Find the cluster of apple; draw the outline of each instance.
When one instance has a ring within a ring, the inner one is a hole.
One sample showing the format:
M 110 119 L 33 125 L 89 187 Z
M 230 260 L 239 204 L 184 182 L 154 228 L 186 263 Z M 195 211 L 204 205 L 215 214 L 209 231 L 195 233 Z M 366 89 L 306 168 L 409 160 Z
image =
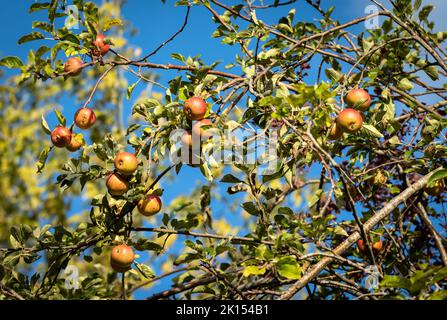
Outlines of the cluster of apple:
M 72 152 L 79 150 L 83 144 L 82 136 L 74 134 L 69 128 L 62 126 L 58 126 L 51 132 L 51 139 L 54 146 L 61 148 L 66 148 Z M 85 130 L 93 126 L 96 120 L 96 117 L 92 109 L 85 107 L 78 110 L 77 111 L 74 118 L 75 124 L 81 129 Z M 100 57 L 108 53 L 111 45 L 107 44 L 105 35 L 101 34 L 97 34 L 96 38 L 92 43 L 93 48 L 92 53 L 93 56 Z M 64 70 L 67 75 L 74 76 L 78 76 L 81 72 L 84 64 L 82 60 L 78 57 L 72 57 L 67 60 L 64 65 Z
M 372 246 L 373 253 L 376 255 L 380 253 L 383 247 L 383 243 L 381 239 L 379 239 L 379 240 L 373 243 Z M 367 254 L 368 250 L 365 243 L 363 239 L 361 239 L 357 241 L 357 245 L 360 252 L 365 255 Z
M 58 125 L 51 133 L 51 140 L 54 146 L 60 148 L 65 148 L 72 152 L 79 150 L 83 146 L 83 141 L 82 136 L 74 134 L 70 129 L 64 126 Z M 85 107 L 77 110 L 74 117 L 74 122 L 78 128 L 85 130 L 93 126 L 96 121 L 96 117 L 94 111 L 89 108 Z
M 134 174 L 138 167 L 138 159 L 134 154 L 127 152 L 119 152 L 114 159 L 115 172 L 111 173 L 106 180 L 106 186 L 109 193 L 113 196 L 120 196 L 124 194 L 128 191 L 129 187 L 128 179 Z M 123 273 L 129 270 L 135 258 L 134 252 L 132 248 L 124 244 L 113 246 L 111 253 L 110 264 L 114 271 Z M 140 213 L 145 216 L 152 216 L 160 212 L 162 205 L 161 199 L 157 196 L 152 194 L 148 194 L 137 203 L 137 208 Z
M 205 118 L 207 110 L 207 104 L 205 100 L 199 97 L 195 96 L 190 98 L 185 102 L 183 107 L 183 111 L 186 117 L 187 118 L 192 121 L 197 121 L 192 127 L 192 131 L 187 131 L 181 138 L 183 144 L 189 147 L 190 151 L 191 151 L 193 144 L 193 136 L 205 138 L 209 137 L 205 131 L 202 127 L 205 126 L 209 126 L 213 124 L 211 120 Z M 189 165 L 194 166 L 192 163 L 192 152 L 190 152 L 190 161 Z
M 138 159 L 134 154 L 127 152 L 119 152 L 114 159 L 114 163 L 115 171 L 108 176 L 106 180 L 106 186 L 109 193 L 113 196 L 120 196 L 126 193 L 129 189 L 129 179 L 136 171 L 138 167 Z M 111 252 L 110 263 L 111 266 L 114 271 L 123 273 L 129 270 L 135 258 L 135 255 L 133 249 L 125 244 L 121 244 L 113 247 Z M 152 194 L 148 194 L 137 203 L 137 208 L 140 213 L 145 216 L 152 216 L 160 212 L 162 205 L 161 199 L 157 196 Z
M 127 152 L 119 152 L 115 157 L 114 161 L 115 171 L 109 175 L 106 181 L 106 186 L 109 193 L 113 196 L 121 196 L 129 190 L 129 184 L 128 180 L 138 168 L 138 159 L 134 154 Z M 161 200 L 157 195 L 147 194 L 143 199 L 138 202 L 137 207 L 140 213 L 145 216 L 150 216 L 154 215 L 160 211 L 162 206 Z
M 92 43 L 93 48 L 91 54 L 96 57 L 101 57 L 107 54 L 110 49 L 110 45 L 107 43 L 105 35 L 101 34 L 97 34 L 96 39 Z M 64 70 L 67 75 L 74 76 L 78 76 L 81 72 L 83 68 L 84 64 L 81 58 L 77 57 L 72 57 L 67 60 L 64 65 Z
M 341 111 L 335 120 L 335 123 L 333 124 L 329 133 L 329 138 L 332 140 L 336 140 L 342 137 L 343 133 L 354 133 L 360 130 L 363 124 L 363 119 L 362 115 L 360 111 L 367 111 L 371 104 L 371 98 L 367 91 L 361 88 L 359 89 L 353 89 L 346 95 L 345 100 L 349 108 L 347 108 Z
M 129 190 L 129 179 L 138 168 L 138 160 L 136 156 L 128 152 L 119 152 L 115 157 L 114 161 L 115 171 L 108 176 L 106 180 L 106 186 L 109 193 L 113 196 L 121 196 Z M 63 126 L 58 126 L 51 132 L 51 139 L 55 147 L 66 148 L 70 151 L 78 151 L 82 146 L 83 141 L 68 128 Z M 134 250 L 123 243 L 112 248 L 110 264 L 112 268 L 117 272 L 125 272 L 129 270 L 135 258 Z M 161 200 L 157 195 L 148 194 L 137 203 L 138 211 L 145 216 L 151 216 L 161 211 L 162 204 Z M 96 122 L 96 117 L 92 109 L 85 107 L 78 110 L 75 115 L 74 120 L 76 126 L 82 129 L 89 129 Z M 90 53 L 96 57 L 101 57 L 107 54 L 110 50 L 110 46 L 106 41 L 106 37 L 102 34 L 98 34 L 92 43 L 93 49 Z M 67 60 L 64 65 L 64 70 L 67 75 L 75 77 L 80 74 L 84 66 L 82 59 L 78 57 L 72 57 Z M 191 107 L 187 110 L 191 110 L 192 118 L 197 119 L 199 116 L 197 103 L 193 101 Z M 206 111 L 206 102 L 205 105 L 203 115 Z

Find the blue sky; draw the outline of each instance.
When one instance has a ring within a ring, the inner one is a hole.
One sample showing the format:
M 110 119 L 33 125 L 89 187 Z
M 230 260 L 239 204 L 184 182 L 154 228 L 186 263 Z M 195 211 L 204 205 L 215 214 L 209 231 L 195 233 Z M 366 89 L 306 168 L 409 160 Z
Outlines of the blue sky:
M 123 8 L 123 15 L 126 19 L 131 21 L 133 26 L 139 30 L 138 34 L 128 39 L 130 43 L 142 48 L 144 53 L 150 52 L 176 32 L 183 21 L 186 8 L 182 7 L 173 7 L 173 0 L 167 0 L 167 4 L 163 4 L 158 0 L 129 0 Z M 190 19 L 185 31 L 171 43 L 166 46 L 155 56 L 151 58 L 151 62 L 162 63 L 174 62 L 169 55 L 174 52 L 181 52 L 184 56 L 201 54 L 204 61 L 210 63 L 216 60 L 222 60 L 222 66 L 231 62 L 239 51 L 237 46 L 225 46 L 220 44 L 220 40 L 209 37 L 216 27 L 215 23 L 211 20 L 209 12 L 204 7 L 192 7 Z M 40 19 L 39 14 L 28 14 L 28 8 L 34 1 L 24 1 L 4 2 L 0 14 L 0 22 L 3 32 L 3 40 L 0 50 L 0 56 L 16 55 L 25 60 L 29 49 L 36 48 L 37 44 L 32 42 L 21 46 L 17 45 L 18 38 L 32 31 L 31 26 L 32 21 Z M 166 188 L 163 200 L 167 203 L 180 193 L 187 194 L 196 183 L 205 183 L 205 179 L 196 170 L 185 166 L 181 173 L 182 177 L 176 180 L 175 187 Z M 279 17 L 286 15 L 291 8 L 296 8 L 296 19 L 308 21 L 319 18 L 314 10 L 305 5 L 303 0 L 298 3 L 269 11 L 258 11 L 258 17 L 268 22 L 276 22 Z M 334 17 L 343 21 L 362 16 L 366 6 L 371 2 L 367 0 L 330 0 L 322 2 L 328 5 L 336 5 Z M 424 2 L 436 4 L 438 8 L 434 13 L 433 17 L 439 24 L 439 28 L 446 28 L 447 22 L 444 16 L 447 5 L 443 0 Z M 160 72 L 160 82 L 165 85 L 178 72 Z M 150 290 L 151 293 L 167 287 L 171 284 L 168 279 L 161 282 L 155 287 Z M 217 217 L 225 214 L 225 206 L 219 205 L 213 208 Z M 229 220 L 235 223 L 240 220 L 238 216 L 232 215 Z M 132 102 L 126 101 L 125 105 L 130 112 Z M 67 113 L 75 111 L 74 106 L 65 110 Z M 153 266 L 157 272 L 159 261 L 156 260 Z M 147 292 L 136 295 L 140 298 L 147 296 Z M 307 81 L 311 82 L 315 79 L 315 75 L 311 75 Z M 225 3 L 239 3 L 239 1 L 225 1 Z M 129 82 L 134 82 L 134 78 L 130 75 Z M 360 25 L 357 30 L 364 29 Z M 143 89 L 142 85 L 137 91 Z M 6 71 L 9 73 L 17 71 Z M 79 210 L 78 206 L 74 210 Z

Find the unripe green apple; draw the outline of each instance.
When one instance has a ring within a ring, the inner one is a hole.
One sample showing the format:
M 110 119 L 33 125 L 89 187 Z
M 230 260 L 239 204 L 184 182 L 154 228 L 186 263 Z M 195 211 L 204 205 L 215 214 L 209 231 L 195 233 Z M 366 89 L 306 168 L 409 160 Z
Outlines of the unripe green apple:
M 77 126 L 81 129 L 85 130 L 88 129 L 94 125 L 96 121 L 96 116 L 93 110 L 89 108 L 81 108 L 76 111 L 74 118 L 74 121 Z
M 64 72 L 71 76 L 78 76 L 81 72 L 83 67 L 83 61 L 78 57 L 72 57 L 67 60 L 64 65 Z
M 366 90 L 362 89 L 353 89 L 346 95 L 345 100 L 348 106 L 359 110 L 364 111 L 368 110 L 371 104 L 371 98 L 369 94 Z
M 109 51 L 110 49 L 110 45 L 105 43 L 106 41 L 106 36 L 102 34 L 97 34 L 96 38 L 95 39 L 92 44 L 94 47 L 93 54 L 98 57 L 106 55 Z
M 193 97 L 191 98 L 190 98 L 184 103 L 183 110 L 187 118 L 191 120 L 202 120 L 204 117 L 207 111 L 207 106 L 206 101 L 199 97 Z
M 70 130 L 67 128 L 62 126 L 58 126 L 53 130 L 51 134 L 51 138 L 53 145 L 59 148 L 63 148 L 68 146 L 70 143 L 72 138 L 72 134 Z
M 113 173 L 109 175 L 106 181 L 106 186 L 110 194 L 114 196 L 120 196 L 124 194 L 128 191 L 129 187 L 129 183 L 128 182 L 125 178 L 118 174 Z
M 142 215 L 147 216 L 152 216 L 161 211 L 162 205 L 161 199 L 158 196 L 154 195 L 147 195 L 142 199 L 138 202 L 137 206 L 138 210 Z
M 121 244 L 123 245 L 118 245 L 113 247 L 111 252 L 110 263 L 114 271 L 123 273 L 127 271 L 131 268 L 131 264 L 135 261 L 135 255 L 133 249 L 127 245 Z
M 336 120 L 337 125 L 345 132 L 350 133 L 354 133 L 360 130 L 363 124 L 363 120 L 362 116 L 359 111 L 356 110 L 351 108 L 348 108 L 342 111 L 341 111 Z
M 117 171 L 121 174 L 126 176 L 131 175 L 137 170 L 138 165 L 138 161 L 137 157 L 133 154 L 128 152 L 120 152 L 115 156 L 114 163 L 115 167 Z

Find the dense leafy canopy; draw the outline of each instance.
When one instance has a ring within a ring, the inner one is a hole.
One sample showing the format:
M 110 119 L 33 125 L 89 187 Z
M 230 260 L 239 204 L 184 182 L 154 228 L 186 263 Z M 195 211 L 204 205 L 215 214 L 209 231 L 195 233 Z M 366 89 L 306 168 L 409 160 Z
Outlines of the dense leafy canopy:
M 120 15 L 121 1 L 105 1 L 101 6 L 84 0 L 73 0 L 80 19 L 72 21 L 65 0 L 32 3 L 29 12 L 47 12 L 47 20 L 33 22 L 33 31 L 17 40 L 19 44 L 32 42 L 35 48 L 29 52 L 27 62 L 13 56 L 1 58 L 0 65 L 20 71 L 1 85 L 0 162 L 0 299 L 125 299 L 165 277 L 174 275 L 171 289 L 151 295 L 152 299 L 173 298 L 291 299 L 447 299 L 445 180 L 447 176 L 446 115 L 447 95 L 446 32 L 437 32 L 429 17 L 434 6 L 421 6 L 421 1 L 397 0 L 382 4 L 374 0 L 375 12 L 351 21 L 336 21 L 331 16 L 336 7 L 322 8 L 319 0 L 281 1 L 244 1 L 232 6 L 216 0 L 180 0 L 175 5 L 185 7 L 185 19 L 175 34 L 153 51 L 143 47 L 141 56 L 122 35 L 130 26 Z M 150 59 L 185 30 L 191 9 L 205 8 L 217 26 L 209 35 L 240 49 L 233 62 L 205 64 L 201 57 L 173 53 L 165 64 L 152 63 Z M 194 95 L 208 102 L 202 132 L 213 132 L 212 138 L 203 140 L 196 164 L 187 159 L 179 162 L 184 132 L 201 130 L 184 115 L 183 104 Z M 146 217 L 138 213 L 147 194 L 163 199 L 163 180 L 179 179 L 188 164 L 208 181 L 169 203 L 151 202 Z M 114 170 L 114 159 L 121 150 L 136 154 L 140 165 L 124 177 L 126 189 L 122 195 L 107 193 L 106 180 Z M 95 111 L 96 123 L 86 131 L 72 125 L 72 115 L 57 107 L 63 94 Z M 46 120 L 54 110 L 58 123 L 75 132 L 82 149 L 74 152 L 52 146 L 50 136 L 53 129 Z M 121 276 L 109 266 L 111 247 L 122 244 L 132 247 L 137 255 L 130 269 Z M 332 134 L 331 130 L 348 102 L 360 114 L 361 129 Z M 130 122 L 123 121 L 123 110 L 138 87 L 146 83 L 161 88 L 164 95 L 142 91 L 133 107 Z M 232 224 L 224 218 L 217 219 L 213 210 L 216 203 L 237 214 L 241 223 Z M 368 91 L 372 103 L 345 101 L 346 94 L 357 87 Z M 301 21 L 293 6 L 301 2 L 318 17 L 313 22 Z M 174 70 L 180 73 L 165 86 L 157 82 L 155 73 Z M 82 71 L 64 68 L 64 62 L 71 56 L 83 58 Z M 91 211 L 68 214 L 74 200 L 88 202 Z M 289 13 L 277 21 L 270 21 L 268 13 L 289 5 Z M 107 34 L 103 45 L 111 48 L 108 52 L 98 45 L 98 34 Z M 163 260 L 162 269 L 154 271 L 153 260 Z M 381 23 L 369 29 L 363 27 L 372 20 Z M 70 28 L 70 23 L 79 23 L 79 29 Z M 376 286 L 370 286 L 371 279 L 378 281 Z M 130 74 L 137 81 L 128 83 Z M 361 238 L 363 247 L 354 245 Z M 270 149 L 260 148 L 267 142 Z

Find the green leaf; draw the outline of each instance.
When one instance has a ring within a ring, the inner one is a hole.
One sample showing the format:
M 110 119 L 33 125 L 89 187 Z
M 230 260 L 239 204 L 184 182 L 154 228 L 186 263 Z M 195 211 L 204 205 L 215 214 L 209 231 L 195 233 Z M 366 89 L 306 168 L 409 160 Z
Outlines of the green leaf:
M 117 26 L 122 26 L 123 24 L 121 20 L 122 19 L 114 18 L 116 19 L 111 19 L 105 22 L 103 31 L 107 31 L 111 28 Z
M 144 264 L 139 263 L 135 263 L 135 265 L 138 271 L 147 279 L 151 279 L 155 277 L 155 274 L 152 269 L 148 266 Z
M 41 10 L 45 10 L 49 8 L 50 4 L 51 3 L 46 2 L 44 3 L 35 3 L 31 5 L 29 11 L 30 13 Z
M 227 183 L 242 183 L 244 182 L 233 175 L 231 174 L 226 174 L 220 181 L 220 182 Z
M 411 287 L 411 283 L 410 280 L 399 276 L 385 275 L 380 285 L 380 287 L 389 288 L 396 288 L 405 289 L 409 291 Z
M 61 125 L 64 126 L 66 125 L 66 119 L 60 111 L 56 109 L 55 112 L 58 120 Z
M 392 145 L 397 145 L 401 144 L 400 140 L 399 140 L 398 136 L 394 136 L 387 141 Z
M 48 157 L 48 155 L 52 148 L 50 147 L 46 147 L 41 151 L 37 164 L 37 173 L 41 173 L 44 167 Z
M 413 89 L 414 86 L 413 85 L 408 78 L 405 78 L 401 79 L 397 86 L 398 86 L 398 88 L 405 91 L 409 91 L 409 90 Z
M 20 260 L 21 252 L 19 251 L 15 252 L 14 252 L 6 256 L 3 260 L 3 264 L 7 266 L 13 267 L 18 264 L 19 260 Z
M 0 60 L 0 65 L 6 67 L 10 69 L 15 68 L 19 68 L 23 66 L 23 64 L 21 60 L 18 57 L 14 56 L 8 56 L 10 57 L 6 57 Z
M 301 278 L 301 272 L 302 270 L 300 266 L 297 262 L 295 257 L 291 256 L 288 256 L 280 258 L 276 265 L 277 266 L 278 274 L 284 278 L 296 280 Z
M 437 67 L 435 66 L 430 66 L 425 69 L 425 73 L 433 80 L 438 80 L 439 78 L 439 72 Z
M 140 81 L 140 79 L 134 83 L 127 88 L 126 99 L 129 100 L 136 86 Z
M 366 130 L 367 132 L 373 136 L 378 138 L 382 138 L 384 137 L 383 134 L 378 131 L 374 126 L 367 124 L 363 124 L 362 128 Z
M 424 6 L 420 11 L 418 17 L 419 15 L 419 20 L 422 21 L 427 19 L 429 15 L 432 11 L 434 8 L 434 6 L 432 5 L 426 5 L 428 6 Z
M 35 29 L 37 28 L 45 31 L 49 33 L 51 33 L 53 30 L 53 25 L 46 22 L 40 21 L 34 21 L 32 24 L 32 28 Z
M 80 44 L 80 41 L 77 36 L 71 33 L 66 33 L 68 34 L 63 35 L 62 40 L 68 44 L 73 46 L 73 43 L 77 49 L 78 48 Z
M 266 268 L 264 267 L 251 266 L 247 266 L 244 268 L 243 275 L 244 277 L 248 277 L 252 275 L 261 275 L 265 274 L 266 270 Z
M 22 37 L 18 40 L 18 44 L 22 44 L 31 41 L 43 39 L 45 38 L 44 35 L 39 32 L 33 32 L 29 34 Z
M 51 134 L 51 129 L 50 129 L 48 124 L 45 118 L 44 119 L 44 115 L 42 115 L 41 118 L 41 125 L 44 131 L 49 135 Z
M 259 211 L 258 209 L 253 202 L 245 202 L 247 203 L 243 203 L 241 206 L 245 211 L 252 215 L 257 216 L 259 215 Z
M 341 226 L 336 226 L 334 230 L 334 232 L 335 234 L 348 237 L 350 235 L 346 232 L 345 228 L 344 230 Z
M 443 301 L 447 300 L 447 290 L 442 290 L 444 291 L 439 291 L 432 294 L 430 296 L 428 299 L 429 300 L 443 300 Z
M 179 53 L 172 53 L 171 56 L 172 58 L 180 61 L 185 62 L 185 59 L 183 55 Z
M 334 82 L 338 82 L 342 77 L 342 73 L 332 68 L 329 68 L 325 70 L 325 73 L 328 78 Z
M 200 254 L 196 253 L 186 253 L 178 256 L 173 263 L 176 266 L 181 264 L 190 262 L 201 258 Z
M 415 0 L 414 3 L 414 9 L 417 10 L 419 9 L 422 3 L 422 0 Z
M 21 247 L 21 243 L 15 239 L 13 235 L 10 235 L 10 239 L 9 240 L 12 247 L 12 248 L 17 249 Z
M 447 178 L 447 169 L 441 169 L 441 170 L 437 172 L 433 175 L 430 178 L 427 185 L 430 186 L 435 182 L 439 180 L 441 180 Z

